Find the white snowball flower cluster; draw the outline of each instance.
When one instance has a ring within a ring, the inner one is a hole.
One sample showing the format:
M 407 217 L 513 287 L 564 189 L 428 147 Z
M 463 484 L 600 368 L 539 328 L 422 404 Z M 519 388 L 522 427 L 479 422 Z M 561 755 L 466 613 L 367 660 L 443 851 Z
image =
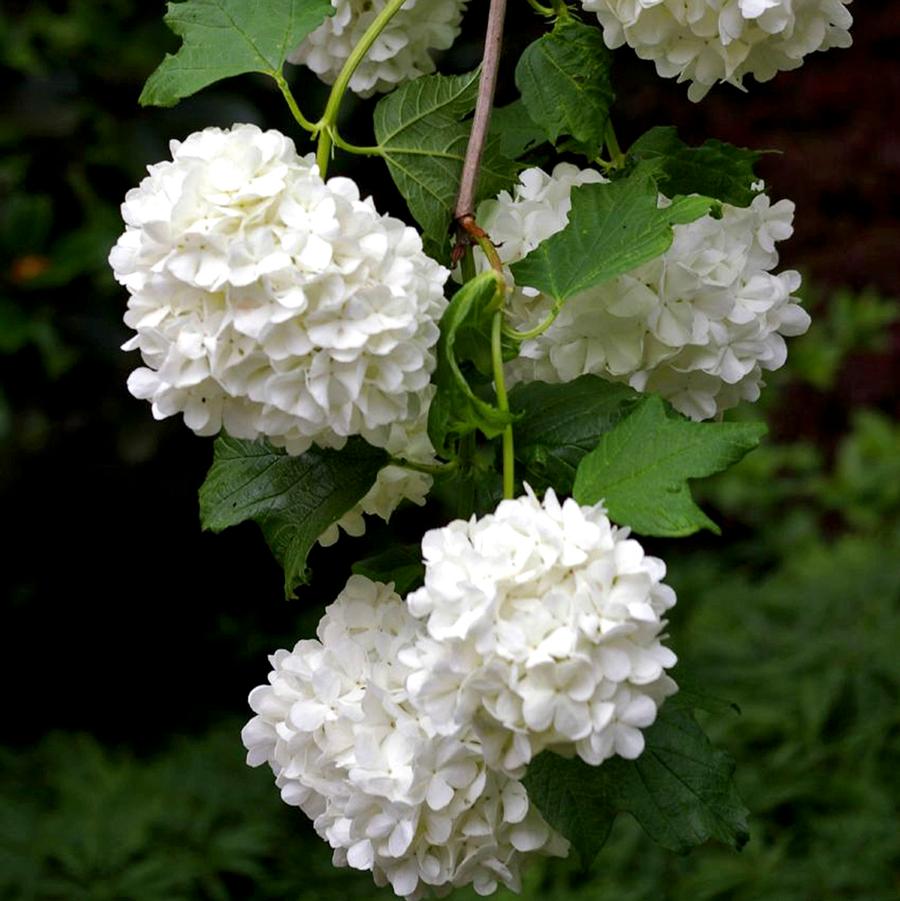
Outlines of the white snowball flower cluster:
M 751 75 L 761 82 L 770 80 L 780 71 L 798 69 L 806 56 L 816 51 L 850 46 L 852 17 L 847 8 L 850 0 L 673 0 L 582 0 L 583 9 L 595 13 L 603 27 L 605 44 L 613 49 L 627 43 L 641 59 L 653 60 L 660 77 L 678 77 L 678 82 L 691 81 L 687 96 L 694 101 L 700 101 L 716 82 L 728 82 L 742 89 L 743 76 Z
M 459 34 L 462 15 L 468 0 L 408 0 L 379 35 L 350 80 L 348 88 L 363 97 L 393 89 L 397 84 L 434 71 L 435 67 L 430 51 L 448 49 Z M 387 6 L 387 0 L 331 0 L 336 13 L 309 35 L 287 58 L 290 63 L 305 65 L 328 84 L 332 84 L 352 51 L 374 19 Z
M 407 684 L 415 704 L 428 714 L 442 735 L 474 726 L 491 766 L 518 778 L 534 755 L 547 748 L 597 764 L 616 754 L 633 759 L 644 749 L 643 729 L 654 722 L 660 702 L 677 688 L 664 671 L 676 662 L 675 655 L 660 643 L 665 611 L 675 603 L 675 592 L 661 582 L 666 570 L 662 560 L 647 556 L 628 531 L 611 525 L 601 504 L 584 508 L 569 498 L 561 504 L 550 489 L 541 504 L 529 488 L 526 496 L 501 502 L 494 513 L 427 532 L 422 542 L 426 569 L 425 585 L 407 597 L 408 609 L 426 622 L 427 635 L 399 658 L 413 669 Z
M 540 336 L 522 344 L 519 358 L 509 365 L 511 380 L 570 381 L 587 372 L 665 396 L 677 410 L 694 419 L 707 419 L 743 400 L 758 399 L 764 371 L 782 367 L 787 353 L 784 337 L 804 334 L 811 320 L 792 293 L 800 286 L 800 274 L 791 270 L 776 274 L 771 271 L 779 262 L 775 244 L 791 235 L 794 204 L 786 199 L 773 204 L 760 193 L 746 209 L 724 204 L 720 220 L 707 215 L 691 223 L 675 226 L 673 244 L 665 254 L 623 275 L 592 288 L 568 300 L 552 326 Z M 506 192 L 479 207 L 479 222 L 488 230 L 505 265 L 514 263 L 567 224 L 573 186 L 606 181 L 598 171 L 559 163 L 550 175 L 535 167 L 524 171 L 512 195 Z M 522 330 L 536 325 L 550 312 L 552 300 L 531 287 L 517 286 L 510 300 L 511 323 Z
M 241 732 L 250 765 L 270 764 L 285 802 L 298 806 L 313 819 L 315 829 L 334 849 L 334 864 L 372 871 L 379 886 L 389 882 L 397 895 L 416 899 L 435 890 L 443 896 L 452 886 L 472 884 L 480 894 L 489 894 L 500 884 L 518 889 L 522 863 L 533 853 L 565 855 L 568 843 L 549 828 L 532 805 L 521 783 L 487 769 L 478 739 L 472 734 L 436 736 L 434 726 L 411 705 L 405 685 L 410 672 L 398 659 L 422 631 L 393 588 L 354 575 L 318 625 L 318 640 L 300 640 L 291 653 L 283 649 L 271 657 L 270 685 L 256 687 L 249 698 L 256 715 Z
M 157 419 L 181 412 L 188 427 L 204 436 L 223 428 L 237 438 L 264 436 L 291 453 L 301 453 L 313 445 L 339 447 L 354 433 L 381 447 L 388 442 L 392 424 L 421 416 L 420 396 L 429 384 L 447 271 L 424 254 L 419 234 L 396 219 L 378 214 L 370 198 L 361 199 L 355 183 L 343 177 L 322 181 L 312 155 L 299 157 L 292 141 L 275 130 L 263 131 L 253 125 L 237 125 L 230 129 L 207 128 L 171 145 L 173 159 L 149 167 L 149 175 L 127 195 L 122 211 L 127 227 L 109 256 L 116 277 L 131 292 L 125 322 L 137 332 L 124 349 L 140 349 L 145 365 L 128 378 L 132 394 L 150 400 Z

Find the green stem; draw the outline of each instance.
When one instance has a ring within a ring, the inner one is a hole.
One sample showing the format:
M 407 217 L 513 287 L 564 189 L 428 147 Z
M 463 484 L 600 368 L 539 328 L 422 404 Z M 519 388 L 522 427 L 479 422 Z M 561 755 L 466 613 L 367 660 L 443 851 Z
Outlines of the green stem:
M 335 140 L 334 132 L 341 102 L 355 71 L 375 41 L 393 17 L 401 8 L 407 0 L 390 0 L 370 24 L 344 64 L 333 85 L 322 117 L 315 127 L 318 132 L 317 161 L 321 177 L 324 178 L 331 155 L 332 145 Z
M 359 155 L 378 156 L 384 156 L 384 151 L 380 145 L 364 146 L 354 145 L 344 140 L 339 134 L 335 125 L 332 129 L 331 135 L 335 146 L 347 152 Z
M 389 461 L 391 465 L 430 475 L 438 476 L 449 473 L 457 469 L 457 463 L 454 461 L 438 464 L 426 464 L 408 460 L 392 456 Z
M 502 263 L 495 247 L 489 237 L 486 235 L 480 235 L 475 239 L 491 267 L 500 275 L 502 281 L 504 280 L 503 267 Z
M 474 254 L 471 247 L 467 247 L 461 261 L 461 275 L 464 283 L 470 281 L 476 277 L 476 271 L 474 258 Z
M 331 157 L 332 147 L 332 137 L 330 128 L 326 126 L 321 129 L 318 134 L 316 156 L 317 164 L 320 176 L 325 179 L 329 162 Z
M 320 176 L 324 180 L 327 173 L 328 164 L 331 158 L 332 152 L 333 135 L 331 126 L 322 126 L 318 133 L 316 155 L 316 160 Z
M 460 439 L 457 458 L 459 477 L 455 485 L 457 504 L 457 518 L 467 519 L 475 512 L 475 481 L 473 475 L 473 468 L 476 449 L 476 435 L 474 431 L 463 435 Z M 460 270 L 463 283 L 469 282 L 477 276 L 473 250 L 471 246 L 466 246 L 460 261 Z
M 550 17 L 555 14 L 553 9 L 545 6 L 535 0 L 527 0 L 530 6 L 543 16 Z
M 624 155 L 620 148 L 614 128 L 611 119 L 608 118 L 605 131 L 605 142 L 610 154 L 612 165 L 615 168 L 620 167 L 624 161 Z
M 502 330 L 503 334 L 514 341 L 521 342 L 535 338 L 544 333 L 553 323 L 559 314 L 562 308 L 562 304 L 555 304 L 551 311 L 543 321 L 533 328 L 525 331 L 518 331 L 508 326 L 504 323 Z
M 475 482 L 472 472 L 476 448 L 476 434 L 472 432 L 461 437 L 459 444 L 459 468 L 461 477 L 455 486 L 457 493 L 457 518 L 468 519 L 475 511 Z
M 286 101 L 291 112 L 296 122 L 306 131 L 314 132 L 317 127 L 302 114 L 286 80 L 281 72 L 271 71 L 270 74 L 274 79 Z
M 493 371 L 498 410 L 509 413 L 509 405 L 503 369 L 502 348 L 502 333 L 503 315 L 502 311 L 498 311 L 493 317 L 491 338 Z M 502 433 L 502 466 L 503 490 L 504 498 L 513 499 L 515 490 L 514 469 L 514 440 L 512 424 L 508 424 Z

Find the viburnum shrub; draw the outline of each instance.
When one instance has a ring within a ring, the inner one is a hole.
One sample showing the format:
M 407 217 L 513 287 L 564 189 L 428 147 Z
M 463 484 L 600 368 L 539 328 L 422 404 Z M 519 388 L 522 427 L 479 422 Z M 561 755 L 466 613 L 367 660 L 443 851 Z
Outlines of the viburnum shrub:
M 345 588 L 325 610 L 315 637 L 273 654 L 269 684 L 253 689 L 243 738 L 250 765 L 269 764 L 285 803 L 300 807 L 334 851 L 334 864 L 363 869 L 407 899 L 470 884 L 482 894 L 517 886 L 529 857 L 577 852 L 590 863 L 619 812 L 629 811 L 655 841 L 677 852 L 714 838 L 739 848 L 747 839 L 747 812 L 735 790 L 732 761 L 708 741 L 692 712 L 712 699 L 683 688 L 665 613 L 677 602 L 662 560 L 647 554 L 636 536 L 678 537 L 717 527 L 692 499 L 688 482 L 728 468 L 761 440 L 760 425 L 723 421 L 722 411 L 759 397 L 765 373 L 785 364 L 788 337 L 804 333 L 810 320 L 797 298 L 798 273 L 778 270 L 777 244 L 791 236 L 794 203 L 770 199 L 754 170 L 760 153 L 714 140 L 688 147 L 671 127 L 654 127 L 622 151 L 613 128 L 609 49 L 626 43 L 701 99 L 717 81 L 766 80 L 816 50 L 849 44 L 847 3 L 836 0 L 600 0 L 527 2 L 548 26 L 514 66 L 519 99 L 493 110 L 507 2 L 490 0 L 482 65 L 469 75 L 434 75 L 433 51 L 449 48 L 459 31 L 466 0 L 188 0 L 170 4 L 166 21 L 184 42 L 149 78 L 141 102 L 166 107 L 225 77 L 256 71 L 272 77 L 291 110 L 301 142 L 251 124 L 206 129 L 171 143 L 171 159 L 153 165 L 122 206 L 126 229 L 109 256 L 113 272 L 129 294 L 126 320 L 142 360 L 127 385 L 160 419 L 178 413 L 198 436 L 217 436 L 212 467 L 200 491 L 201 522 L 212 531 L 254 519 L 283 567 L 287 596 L 307 580 L 311 547 L 363 533 L 367 515 L 387 520 L 404 500 L 425 505 L 435 484 L 457 502 L 457 518 L 425 533 L 418 548 L 397 547 L 354 564 Z M 418 227 L 385 214 L 339 169 L 343 153 L 381 157 Z M 372 145 L 353 146 L 337 130 L 345 91 L 375 94 Z M 319 118 L 303 113 L 288 82 L 314 77 L 285 63 L 301 65 L 333 86 Z

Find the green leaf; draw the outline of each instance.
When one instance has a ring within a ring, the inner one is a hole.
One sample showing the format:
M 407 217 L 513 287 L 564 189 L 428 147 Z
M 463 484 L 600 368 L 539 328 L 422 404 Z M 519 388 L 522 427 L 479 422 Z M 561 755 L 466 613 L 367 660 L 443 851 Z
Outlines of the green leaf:
M 738 704 L 725 698 L 709 694 L 707 689 L 708 681 L 699 679 L 695 674 L 688 671 L 680 661 L 675 670 L 670 673 L 677 683 L 679 687 L 676 703 L 680 706 L 718 715 L 740 715 L 742 711 Z
M 395 591 L 402 596 L 420 586 L 424 580 L 424 567 L 420 545 L 398 545 L 390 548 L 382 553 L 365 558 L 354 563 L 351 568 L 352 572 L 382 583 L 393 582 Z
M 285 570 L 285 597 L 292 597 L 295 587 L 308 581 L 306 562 L 308 554 L 320 535 L 358 502 L 374 484 L 378 471 L 388 463 L 388 454 L 358 438 L 351 438 L 342 450 L 312 448 L 303 455 L 291 456 L 263 441 L 246 441 L 222 434 L 215 442 L 213 463 L 199 493 L 202 528 L 218 532 L 249 519 L 258 523 L 271 549 Z
M 725 469 L 739 460 L 760 441 L 767 429 L 762 423 L 697 423 L 668 411 L 660 397 L 648 395 L 631 414 L 603 436 L 595 449 L 581 460 L 575 480 L 573 496 L 582 504 L 592 504 L 604 499 L 611 519 L 645 535 L 675 537 L 685 536 L 705 528 L 717 533 L 719 529 L 693 501 L 688 483 L 689 479 L 708 476 Z
M 141 105 L 173 106 L 186 97 L 219 80 L 250 72 L 259 72 L 271 75 L 280 74 L 287 54 L 334 12 L 329 0 L 186 0 L 178 3 L 169 3 L 165 21 L 171 30 L 182 38 L 183 44 L 174 55 L 169 53 L 148 79 L 139 99 Z
M 407 82 L 378 102 L 374 115 L 374 127 L 377 140 L 394 181 L 422 229 L 425 248 L 430 255 L 444 263 L 449 261 L 450 238 L 449 233 L 471 125 L 465 121 L 474 109 L 479 77 L 478 70 L 461 76 L 430 75 Z M 500 138 L 495 134 L 487 140 L 481 164 L 477 198 L 492 197 L 515 181 L 517 166 L 502 155 Z
M 663 707 L 656 722 L 644 732 L 646 749 L 635 761 L 614 757 L 595 767 L 577 759 L 566 759 L 546 750 L 532 762 L 524 780 L 529 795 L 550 825 L 572 841 L 585 865 L 590 863 L 604 844 L 618 812 L 630 813 L 654 842 L 682 854 L 712 838 L 740 850 L 749 837 L 747 820 L 749 813 L 737 793 L 733 778 L 734 762 L 728 754 L 713 747 L 689 710 L 670 699 Z
M 546 135 L 543 129 L 531 119 L 521 98 L 505 106 L 493 109 L 491 117 L 490 134 L 497 137 L 501 155 L 511 160 L 516 160 L 536 147 L 546 142 Z
M 627 386 L 606 381 L 594 375 L 585 375 L 565 384 L 550 384 L 539 382 L 522 383 L 513 388 L 509 397 L 511 410 L 522 413 L 515 427 L 515 453 L 523 471 L 521 476 L 537 490 L 552 486 L 560 496 L 571 494 L 577 468 L 582 458 L 597 446 L 599 439 L 635 408 L 641 396 Z
M 595 159 L 602 145 L 614 95 L 610 78 L 611 54 L 605 45 L 600 29 L 586 25 L 572 18 L 560 18 L 552 32 L 543 36 L 526 48 L 516 67 L 515 80 L 531 119 L 543 127 L 548 138 L 555 143 L 562 134 L 575 137 L 579 150 L 591 159 Z
M 452 440 L 478 430 L 490 439 L 499 435 L 512 420 L 512 416 L 477 395 L 463 369 L 463 363 L 474 361 L 484 366 L 485 354 L 490 355 L 490 321 L 503 302 L 501 280 L 493 270 L 488 270 L 467 283 L 454 295 L 440 322 L 441 335 L 437 347 L 437 364 L 433 380 L 438 388 L 429 410 L 428 432 L 433 444 L 439 454 L 452 455 Z
M 658 190 L 651 166 L 644 164 L 627 177 L 607 184 L 588 184 L 574 188 L 571 195 L 572 205 L 567 226 L 540 244 L 522 260 L 511 267 L 516 283 L 537 288 L 561 303 L 595 285 L 627 272 L 665 252 L 673 241 L 673 225 L 694 221 L 713 207 L 713 201 L 703 197 L 677 197 L 669 207 L 657 207 Z
M 748 206 L 759 193 L 751 188 L 758 179 L 754 171 L 755 165 L 762 156 L 762 152 L 741 148 L 713 139 L 708 140 L 698 147 L 690 147 L 679 138 L 675 127 L 662 126 L 651 129 L 633 143 L 627 155 L 630 162 L 637 163 L 644 161 L 655 163 L 659 168 L 659 190 L 668 197 L 698 193 L 741 208 Z

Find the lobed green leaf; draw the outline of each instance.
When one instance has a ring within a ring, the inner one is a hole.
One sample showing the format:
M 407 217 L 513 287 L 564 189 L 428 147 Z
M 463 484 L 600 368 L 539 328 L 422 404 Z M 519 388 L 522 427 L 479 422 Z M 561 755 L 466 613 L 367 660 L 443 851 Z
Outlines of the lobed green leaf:
M 698 147 L 690 147 L 679 138 L 674 127 L 659 126 L 651 129 L 635 141 L 629 149 L 627 157 L 631 163 L 650 162 L 658 166 L 660 191 L 667 196 L 699 194 L 740 207 L 747 207 L 759 193 L 751 186 L 759 180 L 753 169 L 762 156 L 762 152 L 741 148 L 713 139 L 708 140 Z
M 147 80 L 139 99 L 141 105 L 173 106 L 181 100 L 222 79 L 250 72 L 280 74 L 286 57 L 305 37 L 321 25 L 334 11 L 329 0 L 186 0 L 169 3 L 165 21 L 171 30 L 182 38 L 183 44 L 175 54 L 169 54 Z
M 425 248 L 430 255 L 444 263 L 449 261 L 451 223 L 471 125 L 465 121 L 474 109 L 479 77 L 477 70 L 461 76 L 424 76 L 405 83 L 377 103 L 374 115 L 374 127 L 377 140 L 394 181 L 422 229 Z M 516 165 L 502 154 L 500 137 L 495 132 L 487 140 L 481 164 L 477 198 L 492 197 L 515 181 Z
M 516 160 L 540 145 L 545 144 L 547 139 L 544 129 L 531 119 L 523 101 L 520 98 L 502 107 L 493 108 L 489 134 L 498 138 L 500 154 L 511 160 Z
M 596 158 L 602 146 L 614 94 L 610 77 L 612 55 L 605 45 L 600 29 L 586 25 L 569 16 L 558 20 L 553 30 L 527 47 L 516 66 L 515 79 L 531 121 L 540 124 L 551 142 L 556 143 L 561 135 L 573 136 L 578 150 L 592 160 Z
M 571 195 L 572 203 L 567 226 L 540 244 L 522 260 L 512 265 L 511 269 L 517 284 L 537 288 L 560 303 L 592 287 L 633 269 L 665 252 L 673 242 L 673 225 L 691 222 L 708 212 L 715 202 L 702 196 L 678 197 L 667 207 L 658 207 L 658 188 L 652 164 L 642 164 L 629 176 L 607 184 L 588 184 L 574 188 Z
M 509 397 L 511 409 L 521 415 L 515 425 L 515 454 L 521 468 L 522 478 L 538 491 L 551 486 L 560 496 L 571 494 L 578 465 L 584 456 L 594 449 L 601 437 L 632 411 L 640 399 L 640 395 L 625 385 L 608 382 L 595 375 L 585 375 L 562 385 L 539 382 L 522 383 L 513 388 Z
M 378 471 L 389 462 L 385 450 L 373 447 L 360 438 L 350 438 L 342 450 L 312 448 L 300 456 L 291 456 L 262 440 L 249 441 L 222 435 L 215 442 L 213 463 L 199 492 L 200 516 L 203 528 L 216 532 L 248 520 L 258 523 L 270 548 L 285 570 L 285 597 L 292 597 L 296 587 L 308 581 L 307 556 L 320 535 L 356 504 L 374 484 Z
M 712 838 L 739 849 L 749 840 L 748 811 L 738 795 L 733 777 L 735 765 L 731 757 L 711 744 L 689 709 L 672 698 L 662 707 L 656 722 L 644 732 L 646 748 L 635 761 L 614 757 L 595 767 L 577 759 L 566 759 L 546 750 L 530 764 L 524 782 L 530 798 L 551 826 L 568 838 L 578 851 L 584 865 L 588 865 L 602 848 L 618 813 L 630 813 L 655 843 L 682 854 Z
M 762 423 L 704 423 L 692 421 L 670 411 L 659 397 L 647 396 L 630 414 L 602 437 L 594 450 L 580 461 L 572 494 L 580 504 L 590 504 L 604 500 L 611 519 L 644 535 L 678 537 L 689 535 L 703 528 L 719 533 L 718 527 L 693 501 L 687 480 L 708 476 L 723 470 L 739 460 L 761 440 L 767 429 Z

